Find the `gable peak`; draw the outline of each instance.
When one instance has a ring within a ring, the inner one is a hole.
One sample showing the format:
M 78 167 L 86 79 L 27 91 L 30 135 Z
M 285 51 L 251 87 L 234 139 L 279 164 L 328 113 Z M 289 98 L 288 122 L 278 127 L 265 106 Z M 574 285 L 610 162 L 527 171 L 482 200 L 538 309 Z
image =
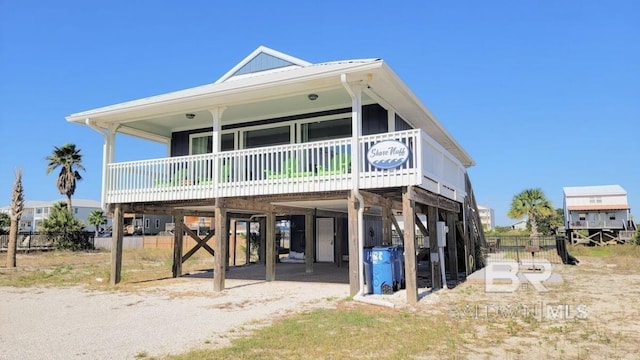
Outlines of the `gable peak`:
M 280 69 L 288 67 L 303 67 L 311 65 L 311 63 L 267 47 L 261 45 L 236 65 L 219 79 L 214 83 L 221 83 L 236 77 L 240 77 L 251 76 L 251 74 Z

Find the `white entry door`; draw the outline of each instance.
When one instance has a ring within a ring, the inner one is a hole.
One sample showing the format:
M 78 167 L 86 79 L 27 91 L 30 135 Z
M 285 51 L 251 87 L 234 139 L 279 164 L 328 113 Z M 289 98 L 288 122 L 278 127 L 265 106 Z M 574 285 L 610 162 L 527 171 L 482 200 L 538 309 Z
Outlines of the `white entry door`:
M 334 262 L 334 218 L 317 218 L 316 221 L 317 256 L 317 262 Z

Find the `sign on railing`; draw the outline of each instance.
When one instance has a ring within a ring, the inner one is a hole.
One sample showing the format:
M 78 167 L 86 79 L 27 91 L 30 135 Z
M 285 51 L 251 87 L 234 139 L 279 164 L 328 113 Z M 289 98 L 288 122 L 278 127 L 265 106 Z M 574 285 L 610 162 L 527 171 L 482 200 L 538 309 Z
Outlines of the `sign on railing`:
M 224 197 L 348 190 L 353 186 L 352 181 L 353 166 L 359 166 L 359 185 L 362 189 L 420 185 L 427 173 L 438 184 L 441 178 L 454 177 L 460 174 L 455 163 L 453 170 L 442 169 L 443 160 L 439 160 L 439 174 L 425 172 L 424 158 L 440 159 L 444 157 L 441 149 L 428 149 L 423 145 L 432 142 L 422 130 L 405 131 L 362 136 L 359 140 L 357 149 L 352 149 L 350 138 L 231 151 L 215 153 L 109 164 L 107 170 L 107 203 L 116 203 L 202 199 Z M 453 181 L 445 181 L 449 189 L 459 188 Z M 354 151 L 358 151 L 360 164 L 353 163 Z

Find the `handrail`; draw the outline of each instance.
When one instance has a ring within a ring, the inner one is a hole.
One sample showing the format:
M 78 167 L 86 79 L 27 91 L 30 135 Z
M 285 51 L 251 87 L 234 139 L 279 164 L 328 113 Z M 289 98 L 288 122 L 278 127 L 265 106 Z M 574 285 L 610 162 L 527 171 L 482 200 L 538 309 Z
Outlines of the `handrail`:
M 464 194 L 464 168 L 442 148 L 434 145 L 433 140 L 421 129 L 361 136 L 358 142 L 359 151 L 364 155 L 375 143 L 391 140 L 399 141 L 409 148 L 410 154 L 406 162 L 392 169 L 380 169 L 369 163 L 365 157 L 359 164 L 351 164 L 351 138 L 344 138 L 297 144 L 290 144 L 204 154 L 113 163 L 107 165 L 107 203 L 116 203 L 166 201 L 277 194 L 350 190 L 353 177 L 352 166 L 358 166 L 360 170 L 358 180 L 360 189 L 366 189 L 420 185 L 426 182 L 435 184 L 433 191 L 458 201 L 460 196 Z

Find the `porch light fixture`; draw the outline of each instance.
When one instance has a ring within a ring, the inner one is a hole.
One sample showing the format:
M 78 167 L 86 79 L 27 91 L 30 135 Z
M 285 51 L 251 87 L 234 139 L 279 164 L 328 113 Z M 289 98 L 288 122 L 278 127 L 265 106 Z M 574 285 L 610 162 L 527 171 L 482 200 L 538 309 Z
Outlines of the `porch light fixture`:
M 312 101 L 315 101 L 318 97 L 318 95 L 314 93 L 310 93 L 312 94 L 308 94 L 308 99 Z
M 186 113 L 185 115 L 187 119 L 193 119 L 196 115 L 193 113 Z

